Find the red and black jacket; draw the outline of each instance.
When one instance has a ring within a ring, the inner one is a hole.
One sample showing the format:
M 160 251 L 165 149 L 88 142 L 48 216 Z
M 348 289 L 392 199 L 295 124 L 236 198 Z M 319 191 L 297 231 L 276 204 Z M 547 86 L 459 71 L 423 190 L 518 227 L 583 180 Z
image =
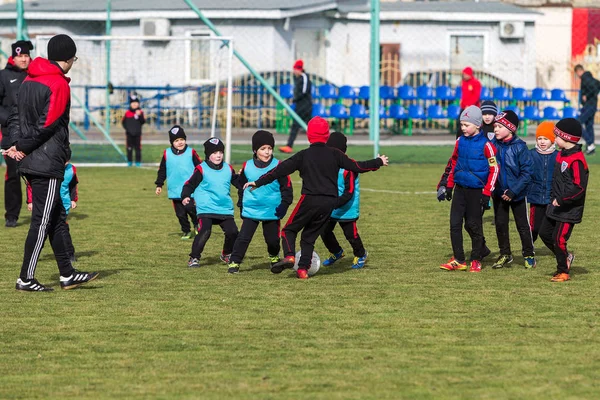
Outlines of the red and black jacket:
M 28 75 L 20 87 L 18 96 L 17 109 L 13 108 L 8 124 L 9 134 L 18 151 L 22 151 L 26 156 L 18 165 L 20 173 L 46 177 L 63 179 L 69 146 L 70 94 L 69 79 L 58 64 L 43 58 L 39 57 L 32 61 L 28 69 Z
M 9 57 L 6 68 L 0 71 L 0 123 L 2 130 L 2 138 L 1 149 L 9 149 L 12 145 L 10 137 L 8 134 L 7 123 L 13 107 L 17 102 L 17 94 L 22 83 L 27 76 L 27 71 L 19 68 L 15 65 L 12 57 Z
M 142 132 L 142 126 L 145 122 L 145 118 L 144 114 L 142 110 L 140 110 L 140 115 L 136 114 L 136 110 L 130 108 L 125 114 L 122 120 L 122 125 L 125 130 L 127 135 L 134 136 L 141 136 Z
M 585 158 L 581 150 L 582 145 L 577 145 L 570 149 L 564 149 L 556 156 L 556 163 L 554 167 L 551 197 L 551 203 L 555 198 L 559 205 L 558 207 L 549 204 L 546 210 L 546 215 L 550 218 L 561 222 L 576 223 L 580 223 L 583 215 L 589 171 Z

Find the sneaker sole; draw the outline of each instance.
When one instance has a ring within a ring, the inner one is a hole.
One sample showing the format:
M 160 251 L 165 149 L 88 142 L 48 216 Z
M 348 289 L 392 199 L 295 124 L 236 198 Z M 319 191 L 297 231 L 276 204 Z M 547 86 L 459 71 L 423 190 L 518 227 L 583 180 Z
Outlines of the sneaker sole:
M 62 289 L 66 290 L 70 290 L 82 285 L 93 281 L 98 278 L 100 274 L 96 274 L 95 276 L 88 280 L 88 281 L 75 284 L 68 286 L 62 286 Z
M 292 263 L 286 260 L 282 260 L 271 267 L 271 272 L 274 274 L 278 274 L 282 273 L 285 269 L 289 269 L 293 268 L 294 263 Z

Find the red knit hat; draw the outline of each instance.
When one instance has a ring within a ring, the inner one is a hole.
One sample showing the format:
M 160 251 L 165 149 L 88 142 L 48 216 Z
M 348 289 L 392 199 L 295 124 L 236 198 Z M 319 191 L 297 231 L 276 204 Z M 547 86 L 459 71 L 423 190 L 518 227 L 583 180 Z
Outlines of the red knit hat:
M 316 117 L 312 118 L 308 123 L 307 130 L 307 136 L 309 143 L 326 143 L 329 137 L 329 125 L 327 121 L 321 117 Z
M 472 77 L 473 75 L 473 69 L 469 66 L 468 66 L 464 68 L 462 72 L 465 74 L 466 74 Z
M 293 68 L 294 70 L 298 70 L 302 71 L 304 69 L 303 64 L 303 60 L 299 59 L 300 60 L 295 61 Z

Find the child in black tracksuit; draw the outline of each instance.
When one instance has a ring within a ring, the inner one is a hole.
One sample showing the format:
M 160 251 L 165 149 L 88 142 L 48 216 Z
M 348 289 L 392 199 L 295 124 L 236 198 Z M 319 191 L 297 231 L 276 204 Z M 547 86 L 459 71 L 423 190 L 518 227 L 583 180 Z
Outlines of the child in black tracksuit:
M 223 161 L 224 145 L 222 141 L 217 138 L 210 138 L 204 144 L 206 160 L 195 167 L 192 175 L 183 187 L 181 196 L 183 205 L 188 205 L 191 201 L 192 194 L 195 200 L 199 227 L 197 235 L 194 240 L 187 267 L 196 268 L 200 266 L 199 261 L 207 241 L 210 237 L 213 225 L 219 223 L 226 237 L 220 257 L 223 262 L 228 263 L 238 232 L 234 217 L 233 203 L 230 193 L 231 185 L 237 186 L 238 176 L 230 165 Z
M 170 148 L 165 149 L 159 168 L 156 181 L 156 195 L 160 195 L 166 179 L 168 181 L 168 198 L 172 201 L 174 210 L 180 224 L 183 233 L 182 240 L 187 240 L 192 236 L 190 224 L 188 220 L 188 215 L 194 226 L 194 231 L 197 231 L 197 219 L 195 202 L 192 198 L 187 205 L 183 205 L 181 198 L 182 189 L 184 184 L 192 175 L 196 166 L 202 162 L 197 152 L 186 144 L 186 134 L 182 127 L 175 125 L 169 131 Z
M 141 165 L 141 143 L 142 127 L 145 122 L 144 114 L 140 107 L 139 100 L 135 94 L 130 97 L 130 105 L 129 109 L 125 114 L 122 120 L 122 125 L 126 132 L 126 147 L 127 151 L 128 165 L 132 167 L 133 156 L 134 149 L 136 154 L 135 158 L 135 162 L 138 167 Z
M 266 173 L 275 168 L 280 162 L 272 156 L 275 143 L 273 135 L 269 132 L 260 129 L 252 137 L 253 158 L 245 162 L 241 171 L 238 184 L 238 191 L 239 197 L 238 204 L 243 222 L 230 258 L 228 273 L 237 273 L 256 230 L 261 222 L 270 262 L 272 266 L 280 261 L 279 253 L 280 249 L 280 221 L 286 214 L 289 207 L 293 200 L 293 191 L 290 176 L 284 176 L 275 181 L 256 190 L 244 192 L 241 188 L 246 182 L 256 180 Z
M 351 171 L 340 169 L 338 176 L 338 200 L 335 208 L 321 235 L 323 241 L 330 253 L 330 257 L 322 263 L 325 266 L 329 266 L 345 256 L 344 252 L 337 239 L 334 233 L 335 226 L 339 223 L 346 238 L 352 247 L 354 256 L 352 267 L 354 269 L 363 268 L 366 262 L 367 254 L 358 231 L 356 223 L 359 217 L 360 212 L 359 208 L 360 196 L 359 175 Z M 336 148 L 345 153 L 347 148 L 347 139 L 341 132 L 332 132 L 326 144 L 330 147 Z
M 551 281 L 556 282 L 563 282 L 570 279 L 570 269 L 575 256 L 567 250 L 567 242 L 570 238 L 574 225 L 582 221 L 588 180 L 589 176 L 589 170 L 582 150 L 582 146 L 577 144 L 582 134 L 581 124 L 576 119 L 567 118 L 559 121 L 556 125 L 554 131 L 556 135 L 555 143 L 561 150 L 557 156 L 553 176 L 551 196 L 551 201 L 547 209 L 539 234 L 544 243 L 555 255 L 557 262 L 557 270 Z
M 282 231 L 282 246 L 284 250 L 285 258 L 270 269 L 274 273 L 281 273 L 284 269 L 292 267 L 295 263 L 295 242 L 298 231 L 302 230 L 301 241 L 301 257 L 298 264 L 297 276 L 301 279 L 307 279 L 315 242 L 337 203 L 338 196 L 337 179 L 340 167 L 358 173 L 376 170 L 387 164 L 388 158 L 384 156 L 368 161 L 358 162 L 351 159 L 339 150 L 326 146 L 326 142 L 329 136 L 329 126 L 327 121 L 320 117 L 315 117 L 308 122 L 307 135 L 310 144 L 309 148 L 303 150 L 286 160 L 254 182 L 249 182 L 244 185 L 244 189 L 250 186 L 258 188 L 268 184 L 281 177 L 287 176 L 296 171 L 300 171 L 300 175 L 303 181 L 302 194 L 295 208 Z

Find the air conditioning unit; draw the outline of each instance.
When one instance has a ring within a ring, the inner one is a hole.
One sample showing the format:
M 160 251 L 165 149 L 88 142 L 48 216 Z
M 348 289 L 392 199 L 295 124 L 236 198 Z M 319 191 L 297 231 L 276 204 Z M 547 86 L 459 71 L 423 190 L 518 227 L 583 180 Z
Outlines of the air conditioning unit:
M 150 19 L 140 19 L 141 36 L 170 36 L 170 19 L 152 18 Z
M 525 32 L 525 23 L 522 21 L 501 21 L 500 24 L 500 38 L 505 39 L 517 39 L 524 38 Z

